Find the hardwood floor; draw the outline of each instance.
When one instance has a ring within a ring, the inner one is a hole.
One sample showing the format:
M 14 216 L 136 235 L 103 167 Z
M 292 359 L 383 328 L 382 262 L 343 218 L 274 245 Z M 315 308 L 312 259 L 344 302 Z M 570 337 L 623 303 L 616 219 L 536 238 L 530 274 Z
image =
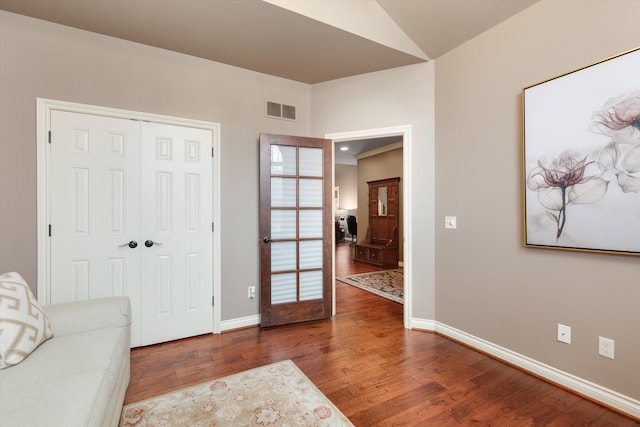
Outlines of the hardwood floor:
M 337 314 L 333 319 L 262 329 L 257 327 L 211 335 L 207 335 L 131 350 L 131 379 L 124 403 L 137 401 L 191 385 L 285 359 L 291 359 L 356 426 L 442 426 L 465 425 L 504 426 L 632 426 L 640 423 L 436 334 L 404 329 L 402 323 L 403 310 L 401 305 L 337 281 Z M 376 270 L 365 264 L 352 262 L 348 242 L 337 246 L 336 276 Z

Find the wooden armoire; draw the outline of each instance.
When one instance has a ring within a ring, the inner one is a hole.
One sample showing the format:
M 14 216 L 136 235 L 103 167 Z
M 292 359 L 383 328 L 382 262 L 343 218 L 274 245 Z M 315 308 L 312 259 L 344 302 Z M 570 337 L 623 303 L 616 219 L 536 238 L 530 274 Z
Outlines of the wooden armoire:
M 399 177 L 367 182 L 369 195 L 368 214 L 369 223 L 365 239 L 355 245 L 355 260 L 386 268 L 397 268 L 399 256 L 399 244 L 398 240 L 399 232 Z

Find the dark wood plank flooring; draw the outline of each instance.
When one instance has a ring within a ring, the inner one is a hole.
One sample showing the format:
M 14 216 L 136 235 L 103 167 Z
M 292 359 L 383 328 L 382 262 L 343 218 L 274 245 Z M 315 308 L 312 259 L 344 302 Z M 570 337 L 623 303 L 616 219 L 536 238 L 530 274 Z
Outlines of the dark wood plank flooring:
M 124 403 L 134 402 L 205 381 L 285 359 L 291 359 L 356 426 L 444 426 L 467 425 L 504 426 L 632 426 L 640 423 L 434 333 L 404 329 L 402 324 L 403 306 L 337 281 L 337 314 L 333 319 L 264 329 L 258 327 L 190 338 L 131 350 L 131 379 Z M 352 262 L 348 242 L 337 245 L 336 276 L 376 270 L 367 265 Z

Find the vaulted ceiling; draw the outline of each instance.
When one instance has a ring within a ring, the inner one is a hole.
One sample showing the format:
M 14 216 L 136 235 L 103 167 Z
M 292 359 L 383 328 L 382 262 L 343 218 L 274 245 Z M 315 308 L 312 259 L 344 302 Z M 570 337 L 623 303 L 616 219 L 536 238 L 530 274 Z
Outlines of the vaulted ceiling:
M 537 0 L 17 0 L 0 0 L 0 9 L 98 33 L 204 58 L 243 68 L 310 84 L 432 60 L 442 55 L 533 4 Z

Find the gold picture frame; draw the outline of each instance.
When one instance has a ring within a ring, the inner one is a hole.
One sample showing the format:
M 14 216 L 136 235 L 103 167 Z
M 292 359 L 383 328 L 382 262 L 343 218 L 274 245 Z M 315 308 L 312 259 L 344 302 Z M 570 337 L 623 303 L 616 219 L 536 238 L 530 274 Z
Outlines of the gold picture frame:
M 524 88 L 522 92 L 523 112 L 523 166 L 524 246 L 529 247 L 640 255 L 640 47 L 576 70 Z

